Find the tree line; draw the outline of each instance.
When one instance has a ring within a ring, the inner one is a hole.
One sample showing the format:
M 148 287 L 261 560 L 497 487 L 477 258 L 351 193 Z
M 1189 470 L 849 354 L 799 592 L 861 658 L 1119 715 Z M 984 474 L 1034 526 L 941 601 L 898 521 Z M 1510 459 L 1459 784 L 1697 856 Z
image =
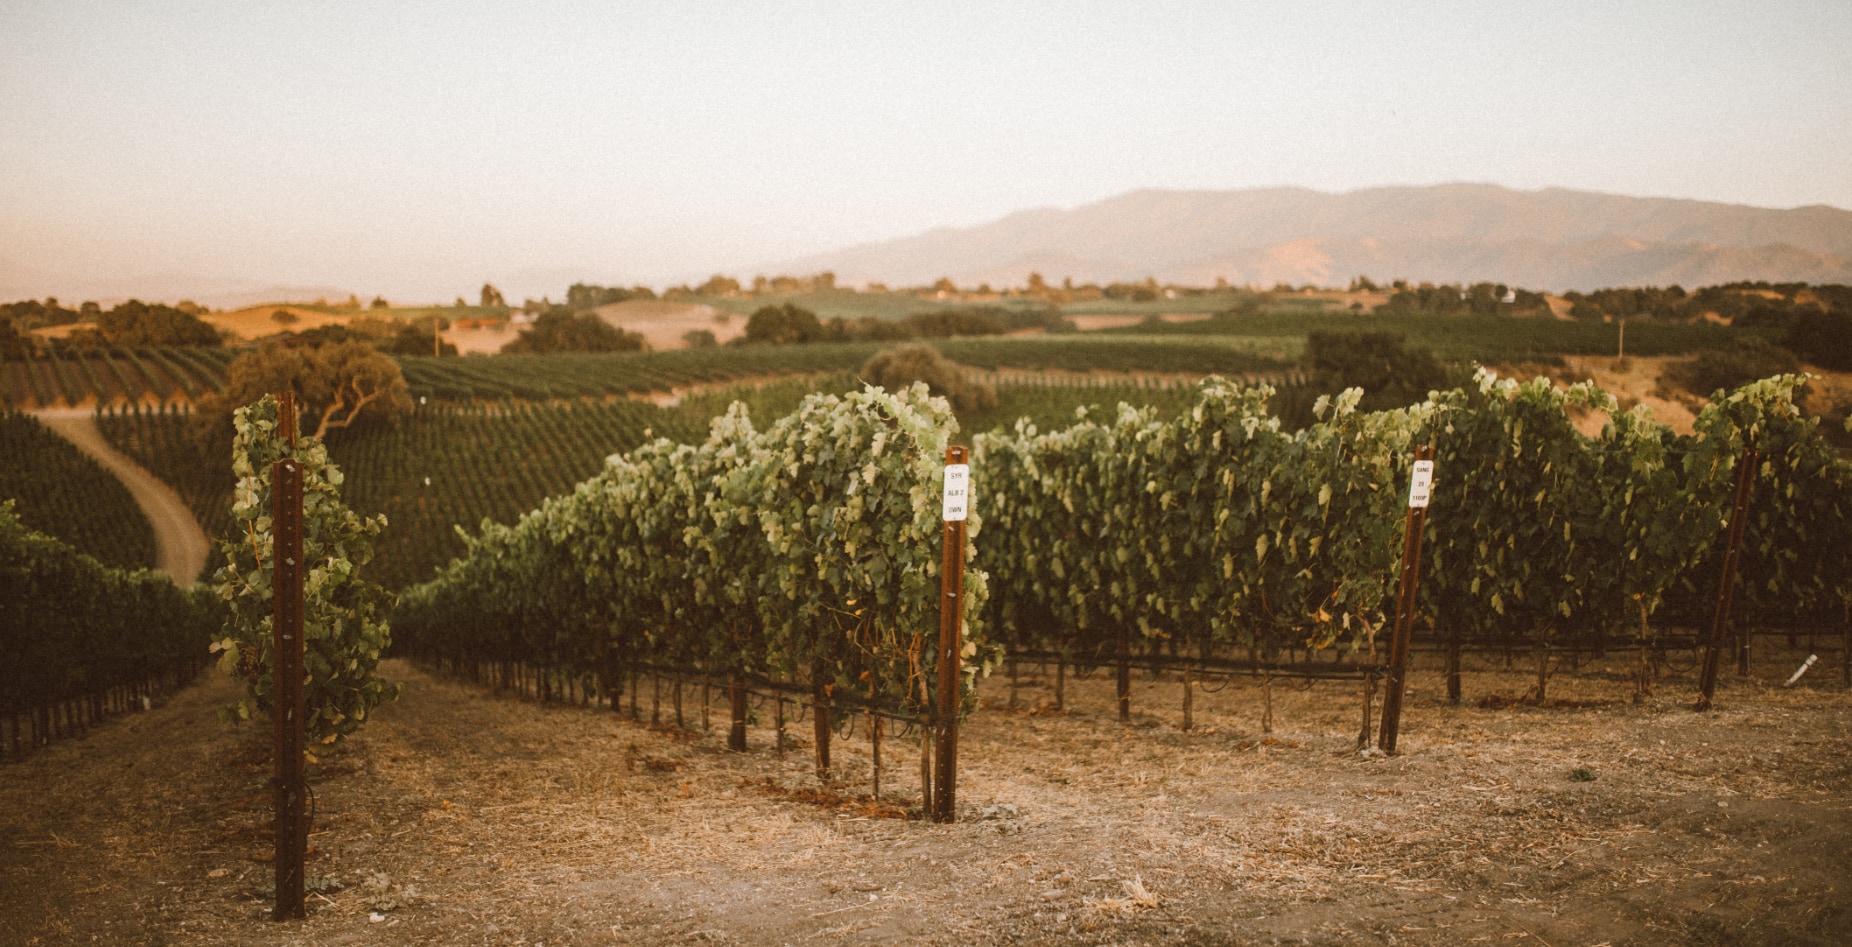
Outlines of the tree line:
M 45 346 L 55 352 L 81 355 L 109 348 L 149 346 L 170 347 L 220 346 L 224 343 L 218 331 L 197 316 L 198 307 L 181 308 L 131 299 L 105 311 L 94 303 L 85 303 L 80 310 L 64 309 L 54 296 L 43 301 L 29 300 L 0 304 L 0 359 L 29 358 L 39 347 L 28 333 L 34 328 L 80 324 L 65 337 L 48 341 Z
M 762 307 L 750 314 L 744 333 L 735 343 L 745 345 L 778 345 L 878 341 L 903 341 L 915 339 L 1002 335 L 1031 328 L 1055 332 L 1074 331 L 1074 325 L 1053 308 L 1015 309 L 1000 307 L 968 307 L 917 312 L 898 319 L 883 319 L 871 316 L 852 319 L 836 317 L 823 321 L 811 310 L 788 303 Z

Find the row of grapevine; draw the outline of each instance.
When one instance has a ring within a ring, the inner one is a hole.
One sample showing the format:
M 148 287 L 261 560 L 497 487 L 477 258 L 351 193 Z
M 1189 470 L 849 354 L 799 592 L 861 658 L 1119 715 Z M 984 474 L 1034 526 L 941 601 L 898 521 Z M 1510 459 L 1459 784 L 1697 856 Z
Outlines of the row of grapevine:
M 1537 698 L 1546 694 L 1550 647 L 1561 644 L 1598 650 L 1632 637 L 1643 648 L 1638 692 L 1650 692 L 1654 616 L 1665 610 L 1668 623 L 1703 628 L 1714 611 L 1731 495 L 1745 447 L 1761 451 L 1742 564 L 1739 628 L 1774 624 L 1808 615 L 1842 624 L 1852 591 L 1852 467 L 1838 461 L 1817 427 L 1794 403 L 1802 377 L 1773 377 L 1715 397 L 1698 415 L 1692 435 L 1678 436 L 1640 411 L 1621 412 L 1612 396 L 1588 384 L 1560 391 L 1540 380 L 1520 385 L 1481 375 L 1476 386 L 1438 395 L 1426 438 L 1436 446 L 1436 482 L 1422 595 L 1425 613 L 1455 654 L 1465 639 L 1534 647 L 1538 657 Z M 1610 419 L 1598 438 L 1583 437 L 1570 419 L 1577 409 L 1604 412 Z M 1458 695 L 1457 675 L 1448 686 Z
M 879 346 L 867 344 L 788 347 L 734 347 L 642 353 L 520 355 L 458 358 L 410 356 L 399 359 L 413 395 L 445 400 L 518 398 L 536 400 L 635 394 L 763 376 L 844 372 L 858 368 Z M 0 362 L 0 404 L 23 408 L 187 402 L 224 388 L 229 363 L 242 352 L 236 348 L 118 348 L 79 353 L 71 352 Z
M 539 400 L 633 395 L 769 376 L 830 375 L 854 371 L 885 345 L 879 342 L 790 346 L 734 346 L 638 353 L 560 354 L 454 358 L 407 356 L 398 359 L 413 395 L 438 400 L 506 399 Z M 103 405 L 187 402 L 223 388 L 229 364 L 240 352 L 229 348 L 119 348 L 0 362 L 0 404 L 36 408 L 95 403 Z M 1039 338 L 975 338 L 930 341 L 953 361 L 985 369 L 1243 374 L 1281 369 L 1278 358 L 1252 353 L 1242 346 L 1177 340 L 1070 335 Z
M 996 537 L 985 544 L 980 565 L 991 575 L 996 631 L 1015 650 L 1056 651 L 1068 659 L 1120 665 L 1120 715 L 1129 713 L 1127 667 L 1135 636 L 1202 659 L 1229 647 L 1274 653 L 1286 647 L 1359 646 L 1379 630 L 1398 553 L 1400 463 L 1424 415 L 1419 409 L 1377 413 L 1358 412 L 1356 391 L 1317 405 L 1318 423 L 1291 433 L 1265 407 L 1274 389 L 1211 379 L 1203 382 L 1194 406 L 1171 418 L 1122 406 L 1118 417 L 1044 433 L 1023 422 L 1013 432 L 979 436 L 973 478 Z
M 1693 492 L 1708 504 L 1727 508 L 1737 465 L 1745 448 L 1753 447 L 1760 453 L 1739 568 L 1736 604 L 1746 626 L 1781 627 L 1839 625 L 1852 636 L 1852 464 L 1845 463 L 1821 436 L 1818 419 L 1806 417 L 1793 403 L 1799 379 L 1789 377 L 1756 383 L 1720 396 L 1698 416 L 1693 438 L 1673 441 Z M 1694 568 L 1664 589 L 1667 611 L 1694 624 L 1709 620 L 1720 577 L 1722 549 L 1712 547 Z
M 99 464 L 28 414 L 0 408 L 0 498 L 17 500 L 15 511 L 25 527 L 55 537 L 111 566 L 122 568 L 152 567 L 156 558 L 153 529 L 125 486 Z
M 606 455 L 630 450 L 656 435 L 683 442 L 702 438 L 710 421 L 734 401 L 746 402 L 755 418 L 787 415 L 811 392 L 845 393 L 859 387 L 851 373 L 837 373 L 782 378 L 691 393 L 671 408 L 631 399 L 579 400 L 562 403 L 430 401 L 394 424 L 340 431 L 331 439 L 330 452 L 348 473 L 347 500 L 364 515 L 385 514 L 393 526 L 382 537 L 369 575 L 391 589 L 429 579 L 435 569 L 466 550 L 455 529 L 491 519 L 505 524 L 600 470 Z M 174 487 L 212 537 L 229 535 L 232 479 L 222 458 L 205 456 L 192 430 L 187 408 L 143 406 L 100 409 L 96 420 L 108 441 Z M 1102 385 L 1079 384 L 1070 379 L 1009 379 L 998 386 L 999 408 L 962 420 L 967 429 L 993 423 L 992 418 L 1030 416 L 1046 423 L 1071 421 L 1077 406 L 1127 402 L 1172 407 L 1191 396 L 1188 384 L 1120 381 Z
M 872 388 L 842 396 L 815 394 L 764 432 L 755 430 L 743 405 L 715 420 L 705 442 L 682 446 L 662 438 L 610 459 L 606 470 L 506 527 L 486 523 L 463 557 L 428 583 L 403 592 L 394 626 L 403 652 L 463 668 L 518 664 L 579 678 L 615 701 L 627 675 L 644 666 L 728 679 L 733 693 L 732 746 L 744 748 L 746 688 L 764 686 L 807 690 L 823 721 L 853 705 L 916 717 L 931 713 L 938 610 L 940 463 L 952 424 L 948 407 L 918 386 L 899 395 Z M 967 618 L 981 609 L 985 588 L 981 573 L 967 572 Z M 827 770 L 827 726 L 819 726 L 819 767 Z M 981 653 L 981 629 L 971 629 L 966 650 Z
M 157 407 L 145 404 L 123 405 L 97 409 L 96 424 L 101 434 L 114 448 L 136 462 L 174 489 L 210 538 L 232 535 L 233 480 L 226 457 L 208 454 L 193 431 L 191 408 L 185 404 L 163 403 Z M 208 574 L 222 564 L 215 547 L 207 563 Z
M 7 724 L 0 736 L 0 749 L 15 756 L 63 735 L 79 734 L 92 722 L 108 715 L 144 707 L 144 700 L 168 691 L 192 677 L 207 660 L 207 645 L 222 620 L 222 611 L 204 588 L 180 589 L 164 573 L 113 569 L 55 539 L 25 527 L 9 501 L 0 502 L 0 716 Z
M 645 402 L 627 400 L 543 405 L 512 402 L 469 405 L 432 404 L 418 408 L 411 417 L 390 428 L 362 431 L 341 437 L 331 448 L 348 474 L 348 502 L 367 515 L 384 514 L 393 527 L 382 538 L 371 576 L 391 589 L 427 580 L 438 567 L 467 551 L 456 527 L 490 521 L 509 522 L 602 469 L 604 456 L 642 444 L 650 427 L 663 419 L 665 412 Z
M 1508 364 L 1569 355 L 1611 355 L 1618 350 L 1621 328 L 1613 323 L 1588 320 L 1565 320 L 1412 313 L 1365 314 L 1327 310 L 1302 312 L 1269 312 L 1189 322 L 1148 325 L 1101 331 L 1101 335 L 1131 334 L 1168 340 L 1231 337 L 1253 340 L 1302 339 L 1314 331 L 1385 332 L 1404 336 L 1411 345 L 1428 348 L 1444 359 Z M 1625 351 L 1632 356 L 1670 356 L 1733 348 L 1748 338 L 1763 336 L 1768 330 L 1720 325 L 1700 320 L 1691 323 L 1636 319 L 1626 325 Z
M 509 355 L 486 358 L 403 357 L 399 360 L 413 394 L 443 399 L 494 398 L 544 399 L 632 394 L 724 382 L 760 376 L 852 372 L 889 343 L 842 343 L 781 346 L 733 346 L 640 353 Z M 1005 368 L 1076 371 L 1152 371 L 1196 374 L 1277 371 L 1283 364 L 1274 357 L 1254 354 L 1242 346 L 1187 340 L 1178 341 L 1068 335 L 1037 338 L 968 338 L 926 340 L 954 362 L 985 369 Z
M 191 400 L 224 387 L 228 365 L 237 353 L 223 348 L 117 348 L 84 353 L 49 354 L 41 357 L 0 362 L 0 405 L 28 408 L 47 408 L 91 403 L 114 404 Z
M 1151 372 L 1233 376 L 1277 372 L 1290 367 L 1297 342 L 1256 345 L 1247 340 L 1176 339 L 1085 333 L 1019 337 L 967 338 L 930 341 L 948 358 L 958 363 L 984 369 L 1012 368 L 1085 372 Z
M 742 398 L 768 413 L 786 413 L 814 388 L 846 391 L 851 378 L 843 374 L 819 379 L 801 378 L 692 396 L 673 409 L 631 399 L 558 403 L 487 402 L 463 405 L 441 402 L 422 405 L 397 423 L 340 431 L 329 448 L 349 475 L 349 503 L 366 515 L 385 514 L 394 525 L 382 538 L 370 575 L 391 589 L 428 579 L 436 567 L 465 552 L 455 528 L 491 519 L 506 523 L 600 470 L 605 456 L 640 445 L 653 433 L 684 440 L 700 436 L 710 418 L 725 408 L 721 398 Z M 223 458 L 205 455 L 187 407 L 135 405 L 99 409 L 96 422 L 108 442 L 173 486 L 211 537 L 230 536 L 233 479 Z M 220 563 L 215 549 L 209 571 Z
M 1744 595 L 1751 609 L 1824 610 L 1843 620 L 1852 591 L 1852 468 L 1838 461 L 1792 399 L 1800 378 L 1773 378 L 1721 396 L 1701 413 L 1693 436 L 1679 437 L 1589 385 L 1558 389 L 1544 379 L 1521 385 L 1480 372 L 1474 384 L 1397 412 L 1359 413 L 1354 392 L 1317 406 L 1318 422 L 1292 434 L 1265 407 L 1272 390 L 1209 380 L 1189 412 L 1170 418 L 1122 407 L 1119 416 L 1044 433 L 1025 422 L 1009 433 L 979 436 L 974 475 L 993 532 L 979 563 L 991 577 L 994 634 L 1016 652 L 1057 652 L 1084 663 L 1121 663 L 1134 647 L 1184 652 L 1186 664 L 1237 650 L 1264 664 L 1293 649 L 1373 649 L 1398 568 L 1405 457 L 1412 443 L 1432 443 L 1437 457 L 1420 600 L 1423 620 L 1457 651 L 1463 640 L 1540 649 L 1539 699 L 1544 694 L 1548 644 L 1635 631 L 1650 638 L 1650 617 L 1670 598 L 1715 596 L 1717 548 L 1742 447 L 1756 445 L 1763 455 L 1744 562 Z M 1611 418 L 1599 438 L 1579 434 L 1572 417 L 1582 410 L 1602 411 Z
M 1839 618 L 1843 579 L 1834 577 L 1831 557 L 1799 556 L 1800 549 L 1845 549 L 1828 535 L 1841 522 L 1834 478 L 1844 473 L 1793 406 L 1790 381 L 1745 389 L 1703 415 L 1698 435 L 1681 439 L 1636 413 L 1618 413 L 1606 395 L 1585 387 L 1561 392 L 1540 381 L 1521 386 L 1484 377 L 1477 386 L 1436 395 L 1415 438 L 1436 445 L 1442 466 L 1427 552 L 1424 636 L 1439 647 L 1505 650 L 1605 647 L 1640 631 L 1645 617 L 1686 628 L 1705 625 L 1716 590 L 1713 549 L 1738 448 L 1751 431 L 1767 455 L 1742 604 L 1750 621 Z M 786 411 L 811 389 L 840 390 L 853 383 L 847 374 L 794 379 L 691 395 L 673 409 L 627 400 L 562 404 L 426 405 L 396 427 L 344 432 L 331 449 L 350 471 L 352 503 L 365 514 L 386 513 L 394 526 L 382 536 L 373 575 L 391 588 L 416 582 L 465 548 L 454 527 L 491 518 L 503 523 L 599 470 L 602 456 L 642 444 L 650 432 L 685 441 L 732 396 L 752 400 L 758 416 Z M 998 385 L 1003 408 L 1067 427 L 1077 405 L 1136 399 L 1152 407 L 1130 420 L 1094 421 L 1042 438 L 1035 451 L 1070 450 L 1069 478 L 1104 476 L 1080 470 L 1093 452 L 1087 440 L 1136 443 L 1180 425 L 1183 389 L 1153 380 L 1105 382 L 1059 378 L 1015 378 Z M 1204 626 L 1165 597 L 1120 607 L 1142 648 L 1252 648 L 1271 657 L 1298 639 L 1260 634 L 1276 613 L 1274 581 L 1251 603 L 1267 620 L 1228 617 L 1220 629 Z M 1101 659 L 1118 652 L 1116 629 L 1037 602 L 1052 595 L 1014 580 L 998 584 L 1000 610 L 1011 596 L 1032 596 L 1015 610 L 1063 633 L 1023 633 L 1023 646 Z M 102 426 L 132 432 L 130 454 L 166 444 L 173 457 L 147 464 L 174 481 L 221 468 L 193 455 L 180 415 L 105 411 Z M 1187 575 L 1200 529 L 1165 512 L 1125 521 L 1152 524 L 1171 546 L 1156 568 L 1164 576 Z M 1269 444 L 1334 436 L 1325 430 L 1275 421 L 1290 385 L 1237 416 L 1269 427 Z M 1038 507 L 1024 513 L 1023 547 L 1034 557 L 1055 546 L 1038 537 L 1063 514 Z M 1607 410 L 1613 421 L 1600 438 L 1585 438 L 1569 424 L 1572 411 Z M 1222 523 L 1216 549 L 1255 548 L 1261 540 L 1250 525 Z M 230 489 L 219 481 L 182 494 L 216 497 L 222 520 Z M 1267 539 L 1284 566 L 1295 564 L 1294 535 Z M 981 486 L 1012 453 L 998 448 L 977 468 Z M 991 570 L 1004 577 L 1042 559 L 1008 557 Z M 1010 488 L 1003 489 L 982 511 L 1008 517 Z M 1369 649 L 1355 624 L 1341 635 L 1350 646 Z M 1143 558 L 1097 569 L 1150 569 Z M 1012 528 L 988 544 L 993 549 L 1017 540 Z M 1655 649 L 1674 638 L 1647 629 Z M 1258 629 L 1250 641 L 1234 628 L 1249 624 Z M 1382 619 L 1374 612 L 1362 615 L 1373 630 Z M 1245 455 L 1222 464 L 1259 464 Z
M 1152 408 L 1165 418 L 1187 411 L 1195 403 L 1200 375 L 1130 376 L 1115 374 L 1076 375 L 1040 373 L 996 372 L 978 374 L 979 380 L 992 386 L 997 396 L 996 407 L 960 413 L 961 428 L 974 433 L 1012 427 L 1019 420 L 1026 419 L 1040 429 L 1051 430 L 1074 423 L 1077 409 L 1109 409 L 1120 403 Z M 1274 391 L 1266 406 L 1293 431 L 1310 423 L 1317 391 L 1306 377 L 1289 372 L 1269 381 Z
M 824 346 L 762 347 L 711 348 L 640 353 L 513 355 L 478 358 L 407 357 L 399 360 L 414 394 L 451 400 L 473 398 L 518 398 L 531 400 L 635 394 L 731 381 L 747 377 L 848 371 L 858 367 L 875 350 L 870 346 Z

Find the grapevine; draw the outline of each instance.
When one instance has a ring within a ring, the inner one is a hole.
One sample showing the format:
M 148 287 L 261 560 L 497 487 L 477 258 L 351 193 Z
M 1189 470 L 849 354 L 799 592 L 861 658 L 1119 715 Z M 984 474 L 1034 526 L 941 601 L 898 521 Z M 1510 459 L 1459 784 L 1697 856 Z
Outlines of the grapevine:
M 268 396 L 234 414 L 233 473 L 239 478 L 232 510 L 236 532 L 219 543 L 226 563 L 214 576 L 216 591 L 231 609 L 224 635 L 212 644 L 222 670 L 245 679 L 246 695 L 224 712 L 227 719 L 241 720 L 273 711 L 272 613 L 273 609 L 272 463 L 292 456 L 303 467 L 304 571 L 304 611 L 303 616 L 305 735 L 312 745 L 328 745 L 357 730 L 373 707 L 396 696 L 399 688 L 377 675 L 376 666 L 391 639 L 384 613 L 389 597 L 380 587 L 360 577 L 359 570 L 370 559 L 373 542 L 385 525 L 384 517 L 362 519 L 340 501 L 341 471 L 328 460 L 326 447 L 315 437 L 300 437 L 292 446 L 279 436 L 277 401 Z

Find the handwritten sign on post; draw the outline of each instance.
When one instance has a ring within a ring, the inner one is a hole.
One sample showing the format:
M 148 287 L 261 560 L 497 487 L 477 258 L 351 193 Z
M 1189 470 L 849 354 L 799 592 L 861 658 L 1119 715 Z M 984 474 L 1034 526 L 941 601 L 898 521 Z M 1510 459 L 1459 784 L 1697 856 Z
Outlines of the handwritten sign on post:
M 1413 466 L 1408 506 L 1412 509 L 1417 508 L 1425 508 L 1429 506 L 1434 464 L 1433 460 L 1416 460 Z
M 945 467 L 943 502 L 943 521 L 948 522 L 963 521 L 967 519 L 970 502 L 970 483 L 969 478 L 970 468 L 968 464 L 950 464 Z

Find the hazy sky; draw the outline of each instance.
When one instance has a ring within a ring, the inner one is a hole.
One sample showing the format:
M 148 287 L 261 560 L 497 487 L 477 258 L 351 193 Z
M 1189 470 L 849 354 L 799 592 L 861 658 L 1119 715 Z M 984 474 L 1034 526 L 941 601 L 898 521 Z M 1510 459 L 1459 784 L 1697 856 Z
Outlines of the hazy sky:
M 1140 187 L 1225 189 L 1294 184 L 1334 192 L 1378 185 L 1484 181 L 1522 188 L 1554 186 L 1787 207 L 1821 202 L 1852 209 L 1852 2 L 1740 3 L 1030 3 L 940 4 L 827 3 L 107 2 L 0 0 L 0 284 L 19 295 L 96 293 L 106 283 L 153 295 L 176 282 L 337 286 L 403 300 L 447 300 L 493 279 L 512 295 L 560 294 L 571 280 L 662 283 L 925 230 L 982 223 L 1026 206 L 1077 206 Z

